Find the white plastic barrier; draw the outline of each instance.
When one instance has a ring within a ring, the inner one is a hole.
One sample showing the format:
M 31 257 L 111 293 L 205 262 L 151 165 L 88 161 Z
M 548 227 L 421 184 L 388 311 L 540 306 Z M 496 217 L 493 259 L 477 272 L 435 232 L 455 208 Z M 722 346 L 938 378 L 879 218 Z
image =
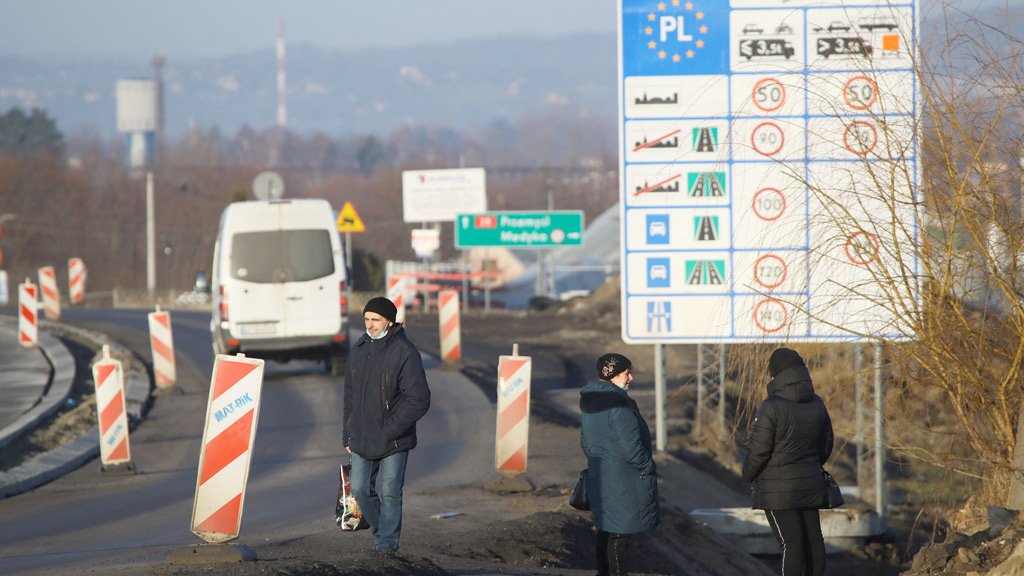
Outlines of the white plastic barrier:
M 148 319 L 153 367 L 157 388 L 172 388 L 176 382 L 176 368 L 172 328 L 170 315 L 169 311 L 163 311 L 157 306 L 156 311 L 148 314 Z
M 498 372 L 496 445 L 495 450 L 495 466 L 497 471 L 511 475 L 525 472 L 527 467 L 527 457 L 532 360 L 530 356 L 518 356 L 518 345 L 513 345 L 513 356 L 500 356 Z
M 459 293 L 454 291 L 441 291 L 439 296 L 440 353 L 443 361 L 461 359 L 461 339 Z
M 95 397 L 99 427 L 101 460 L 101 465 L 104 469 L 109 466 L 129 463 L 131 459 L 128 422 L 124 389 L 124 378 L 121 362 L 110 357 L 109 345 L 104 345 L 102 349 L 103 358 L 93 365 L 92 371 L 96 389 Z
M 37 288 L 27 277 L 25 282 L 19 285 L 19 341 L 22 346 L 29 347 L 38 345 L 38 315 Z
M 240 354 L 235 356 L 217 355 L 212 376 L 190 530 L 208 543 L 225 543 L 238 537 L 252 452 L 258 421 L 264 366 L 264 360 L 247 358 Z
M 61 314 L 60 295 L 54 268 L 50 266 L 38 268 L 38 275 L 44 310 L 48 320 L 58 320 Z

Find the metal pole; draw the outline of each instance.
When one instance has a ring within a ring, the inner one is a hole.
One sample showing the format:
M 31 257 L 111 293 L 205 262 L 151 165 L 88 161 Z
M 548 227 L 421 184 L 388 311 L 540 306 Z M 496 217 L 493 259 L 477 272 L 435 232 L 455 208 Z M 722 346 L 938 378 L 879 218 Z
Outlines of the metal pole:
M 719 367 L 718 371 L 719 387 L 719 408 L 718 412 L 719 422 L 719 433 L 724 436 L 725 430 L 725 368 L 726 344 L 720 343 L 718 352 L 719 356 Z
M 859 495 L 863 495 L 864 484 L 863 477 L 863 464 L 865 447 L 864 418 L 862 400 L 864 379 L 863 374 L 863 347 L 862 343 L 855 343 L 854 348 L 855 396 L 856 450 L 856 482 Z
M 351 232 L 345 232 L 346 267 L 350 269 L 354 267 L 352 251 Z M 348 277 L 347 270 L 346 271 L 346 277 L 351 284 L 352 279 Z
M 154 185 L 152 172 L 148 171 L 146 177 L 146 231 L 147 253 L 147 289 L 150 293 L 155 290 L 156 284 L 155 240 L 154 219 Z
M 429 269 L 428 258 L 424 257 L 423 260 L 423 312 L 429 312 L 429 284 L 428 277 Z
M 885 455 L 885 448 L 883 444 L 883 401 L 884 395 L 882 373 L 882 348 L 880 343 L 876 342 L 874 346 L 875 412 L 875 474 L 876 492 L 875 497 L 876 511 L 884 526 L 885 522 L 885 475 L 884 471 Z
M 464 312 L 469 310 L 469 298 L 468 275 L 467 273 L 469 264 L 468 259 L 468 251 L 463 250 L 462 267 L 462 309 Z
M 703 345 L 699 342 L 697 345 L 697 407 L 695 413 L 695 422 L 694 426 L 695 436 L 699 439 L 701 430 L 701 424 L 704 402 L 704 380 L 702 371 L 704 366 L 703 361 Z
M 659 343 L 654 345 L 655 364 L 656 424 L 656 449 L 660 452 L 665 452 L 667 448 L 666 419 L 666 396 L 665 373 L 665 364 L 664 343 Z
M 489 257 L 489 248 L 484 248 L 484 258 L 485 262 L 484 265 L 485 277 L 484 281 L 485 291 L 485 311 L 489 312 L 491 308 L 490 286 L 491 274 L 491 261 Z

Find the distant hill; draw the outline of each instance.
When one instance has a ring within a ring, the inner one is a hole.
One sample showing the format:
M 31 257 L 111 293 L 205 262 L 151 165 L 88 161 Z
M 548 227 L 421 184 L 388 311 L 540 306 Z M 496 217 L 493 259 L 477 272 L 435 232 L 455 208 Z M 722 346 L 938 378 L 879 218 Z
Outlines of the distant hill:
M 590 33 L 554 38 L 513 36 L 393 49 L 379 49 L 351 52 L 301 45 L 287 46 L 288 128 L 301 133 L 323 132 L 329 135 L 383 134 L 406 124 L 432 125 L 466 132 L 503 118 L 514 124 L 525 116 L 543 111 L 595 117 L 614 132 L 618 116 L 616 100 L 617 48 L 615 34 Z M 265 128 L 276 124 L 276 51 L 269 45 L 267 50 L 207 59 L 179 59 L 168 53 L 164 70 L 166 131 L 173 138 L 183 136 L 192 124 L 204 130 L 217 129 L 228 138 L 241 127 Z M 114 60 L 92 60 L 71 56 L 64 61 L 0 57 L 0 112 L 13 106 L 45 108 L 66 136 L 88 131 L 108 138 L 115 133 L 115 84 L 118 79 L 151 77 L 150 53 Z M 946 22 L 940 22 L 938 13 L 928 15 L 921 28 L 927 52 L 933 60 L 962 57 L 962 46 L 948 50 L 938 36 L 968 28 L 972 31 L 956 42 L 977 41 L 978 35 L 1000 55 L 1017 51 L 1024 34 L 1024 15 L 993 8 L 968 14 L 949 8 Z M 968 54 L 961 64 L 968 76 L 975 74 L 979 63 Z M 977 18 L 983 25 L 965 26 L 967 18 Z
M 616 110 L 616 41 L 614 35 L 585 34 L 556 38 L 518 36 L 398 49 L 345 52 L 304 45 L 287 46 L 287 97 L 289 129 L 306 133 L 321 131 L 330 135 L 385 132 L 408 123 L 444 126 L 464 131 L 503 118 L 515 122 L 525 113 L 556 105 L 570 115 L 584 112 L 605 114 L 613 126 Z M 269 127 L 277 121 L 276 53 L 272 46 L 264 51 L 207 59 L 180 60 L 168 53 L 164 70 L 166 132 L 173 137 L 185 134 L 191 122 L 204 130 L 216 127 L 227 137 L 242 126 Z M 148 54 L 132 59 L 98 61 L 69 58 L 67 62 L 33 61 L 0 56 L 0 109 L 6 110 L 13 106 L 45 108 L 67 135 L 86 129 L 108 137 L 115 132 L 115 84 L 118 79 L 153 77 Z

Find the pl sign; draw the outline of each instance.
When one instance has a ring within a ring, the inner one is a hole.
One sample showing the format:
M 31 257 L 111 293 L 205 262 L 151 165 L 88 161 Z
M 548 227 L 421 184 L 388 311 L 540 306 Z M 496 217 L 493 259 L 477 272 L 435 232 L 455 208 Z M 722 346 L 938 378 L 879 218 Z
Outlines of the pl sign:
M 915 129 L 921 100 L 914 68 L 918 13 L 917 1 L 837 0 L 619 0 L 620 223 L 623 340 L 630 343 L 849 341 L 878 336 L 895 339 L 912 337 L 900 304 L 916 301 L 920 152 Z

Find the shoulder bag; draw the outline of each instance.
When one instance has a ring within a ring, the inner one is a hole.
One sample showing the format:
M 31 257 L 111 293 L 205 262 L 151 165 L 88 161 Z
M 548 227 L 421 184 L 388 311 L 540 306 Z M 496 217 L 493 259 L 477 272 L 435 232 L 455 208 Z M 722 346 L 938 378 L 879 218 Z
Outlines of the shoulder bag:
M 580 472 L 578 480 L 569 498 L 569 504 L 573 507 L 580 510 L 591 510 L 587 492 L 587 469 L 584 469 Z
M 822 468 L 825 491 L 824 489 L 824 502 L 822 508 L 829 509 L 840 507 L 844 505 L 845 501 L 839 486 L 830 473 Z

